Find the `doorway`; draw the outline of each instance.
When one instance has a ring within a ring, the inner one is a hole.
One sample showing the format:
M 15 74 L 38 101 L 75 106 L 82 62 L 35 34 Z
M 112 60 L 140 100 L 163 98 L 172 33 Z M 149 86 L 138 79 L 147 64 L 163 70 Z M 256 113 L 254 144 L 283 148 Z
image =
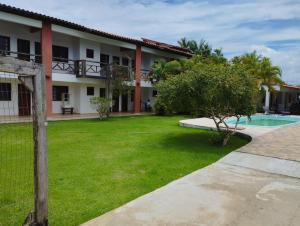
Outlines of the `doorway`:
M 27 116 L 31 115 L 31 95 L 29 90 L 22 84 L 18 84 L 18 106 L 19 116 Z
M 18 59 L 28 61 L 30 61 L 30 42 L 29 40 L 17 39 L 17 45 Z
M 113 102 L 112 111 L 115 112 L 119 112 L 119 90 L 114 89 L 113 92 L 113 98 L 112 96 Z
M 124 93 L 126 94 L 122 94 L 122 112 L 127 112 L 128 110 L 128 93 Z

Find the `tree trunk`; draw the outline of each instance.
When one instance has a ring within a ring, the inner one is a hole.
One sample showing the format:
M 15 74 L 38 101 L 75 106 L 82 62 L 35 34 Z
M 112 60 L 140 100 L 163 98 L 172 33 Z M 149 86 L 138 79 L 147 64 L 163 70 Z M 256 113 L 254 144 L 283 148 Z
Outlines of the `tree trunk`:
M 222 146 L 226 146 L 231 136 L 231 135 L 230 131 L 228 134 L 227 132 L 223 140 L 222 145 Z

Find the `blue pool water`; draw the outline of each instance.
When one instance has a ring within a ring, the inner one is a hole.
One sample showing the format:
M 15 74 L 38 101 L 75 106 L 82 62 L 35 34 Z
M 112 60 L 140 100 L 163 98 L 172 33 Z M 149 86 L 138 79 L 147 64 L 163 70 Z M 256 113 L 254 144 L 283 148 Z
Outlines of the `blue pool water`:
M 244 126 L 252 126 L 271 127 L 278 127 L 287 125 L 295 123 L 300 123 L 300 117 L 290 116 L 272 115 L 254 115 L 253 117 L 252 115 L 250 120 L 246 117 L 242 117 L 240 120 L 239 125 Z M 229 124 L 234 124 L 236 123 L 236 119 L 229 119 L 225 121 Z

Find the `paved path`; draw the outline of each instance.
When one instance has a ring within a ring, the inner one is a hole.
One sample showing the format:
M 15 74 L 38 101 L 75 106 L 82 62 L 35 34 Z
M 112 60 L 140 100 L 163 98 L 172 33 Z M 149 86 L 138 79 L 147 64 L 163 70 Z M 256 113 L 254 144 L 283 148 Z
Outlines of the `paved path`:
M 256 226 L 298 226 L 300 221 L 300 125 L 274 129 L 256 131 L 252 128 L 243 132 L 252 135 L 253 139 L 251 143 L 231 153 L 215 163 L 186 176 L 114 210 L 84 224 L 84 226 L 98 226 L 103 225 L 116 226 L 123 225 L 138 226 L 142 225 L 169 226 Z M 203 126 L 198 119 L 181 121 L 181 125 L 194 127 Z

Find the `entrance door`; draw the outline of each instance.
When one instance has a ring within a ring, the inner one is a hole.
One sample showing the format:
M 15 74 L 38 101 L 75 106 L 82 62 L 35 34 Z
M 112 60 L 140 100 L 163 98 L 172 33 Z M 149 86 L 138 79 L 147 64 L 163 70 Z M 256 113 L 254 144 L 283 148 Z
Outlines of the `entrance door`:
M 113 105 L 112 110 L 114 112 L 119 112 L 119 90 L 115 90 L 114 88 L 113 93 L 113 99 L 112 97 L 113 101 Z
M 17 43 L 18 59 L 29 61 L 30 61 L 30 41 L 21 39 L 19 39 L 18 38 Z
M 127 112 L 128 110 L 128 94 L 126 93 L 127 94 L 122 94 L 122 112 Z
M 18 87 L 18 100 L 19 116 L 27 116 L 31 114 L 31 96 L 30 92 L 23 84 L 19 84 Z

